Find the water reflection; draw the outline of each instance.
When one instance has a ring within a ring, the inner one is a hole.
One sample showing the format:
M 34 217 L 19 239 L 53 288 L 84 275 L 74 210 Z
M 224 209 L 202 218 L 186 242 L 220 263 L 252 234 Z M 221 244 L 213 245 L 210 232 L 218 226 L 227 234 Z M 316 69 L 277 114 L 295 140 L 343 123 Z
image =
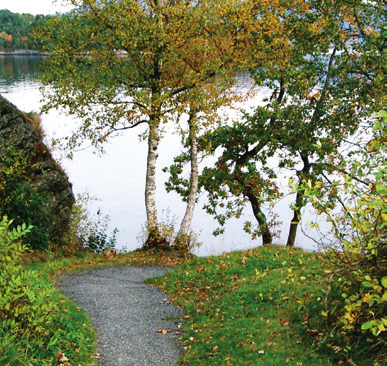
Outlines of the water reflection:
M 0 86 L 5 87 L 15 86 L 14 83 L 27 83 L 25 82 L 33 83 L 37 76 L 39 71 L 39 66 L 44 58 L 43 56 L 16 56 L 0 55 Z

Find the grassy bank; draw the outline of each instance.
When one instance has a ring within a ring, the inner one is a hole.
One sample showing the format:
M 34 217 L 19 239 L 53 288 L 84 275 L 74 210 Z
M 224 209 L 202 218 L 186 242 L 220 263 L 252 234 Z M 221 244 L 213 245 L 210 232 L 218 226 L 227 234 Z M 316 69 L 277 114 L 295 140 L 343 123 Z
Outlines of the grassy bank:
M 184 351 L 181 365 L 258 365 L 277 366 L 288 365 L 319 366 L 345 364 L 364 366 L 374 364 L 369 362 L 369 348 L 363 354 L 359 343 L 358 359 L 353 360 L 338 355 L 336 347 L 330 346 L 330 332 L 321 314 L 325 309 L 326 283 L 324 279 L 326 270 L 321 269 L 321 255 L 300 250 L 272 247 L 261 247 L 253 250 L 229 253 L 219 256 L 185 259 L 167 253 L 138 251 L 107 259 L 101 255 L 86 254 L 81 258 L 50 260 L 46 258 L 35 258 L 21 267 L 22 277 L 28 279 L 24 286 L 32 294 L 29 303 L 30 309 L 24 314 L 35 314 L 27 320 L 27 327 L 21 311 L 14 325 L 0 328 L 0 357 L 2 366 L 17 365 L 87 366 L 93 364 L 96 350 L 94 330 L 85 313 L 63 295 L 54 287 L 55 277 L 66 271 L 80 270 L 103 265 L 123 265 L 134 264 L 175 265 L 175 270 L 162 277 L 147 281 L 156 285 L 170 296 L 175 304 L 184 308 L 186 313 L 181 341 Z
M 173 298 L 173 302 L 186 310 L 186 317 L 181 340 L 186 353 L 182 360 L 182 365 L 254 365 L 281 366 L 285 365 L 322 366 L 345 363 L 349 361 L 335 355 L 334 349 L 329 349 L 329 330 L 319 321 L 321 312 L 325 310 L 325 283 L 319 275 L 325 273 L 320 268 L 321 262 L 318 254 L 273 247 L 263 247 L 252 250 L 231 253 L 216 257 L 198 258 L 181 265 L 174 271 L 161 278 L 151 281 Z M 354 365 L 369 365 L 366 353 Z

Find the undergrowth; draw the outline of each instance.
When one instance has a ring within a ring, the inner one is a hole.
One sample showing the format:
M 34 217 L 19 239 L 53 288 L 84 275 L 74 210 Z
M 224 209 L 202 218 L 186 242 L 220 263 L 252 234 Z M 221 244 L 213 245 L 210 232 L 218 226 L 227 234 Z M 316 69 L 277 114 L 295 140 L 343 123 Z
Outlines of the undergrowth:
M 24 249 L 19 239 L 29 228 L 9 229 L 9 224 L 4 218 L 1 224 L 2 252 L 0 298 L 0 357 L 2 366 L 17 365 L 87 366 L 93 364 L 95 353 L 95 332 L 85 313 L 55 288 L 53 279 L 65 271 L 81 270 L 102 265 L 176 265 L 175 270 L 157 279 L 148 280 L 170 296 L 175 304 L 185 309 L 183 332 L 181 339 L 184 355 L 181 360 L 181 365 L 235 365 L 280 366 L 284 365 L 305 366 L 325 366 L 348 363 L 354 366 L 383 365 L 383 355 L 379 356 L 380 363 L 370 363 L 371 353 L 381 352 L 374 344 L 360 343 L 351 357 L 345 357 L 333 347 L 329 348 L 334 322 L 329 325 L 323 315 L 328 301 L 334 300 L 334 293 L 328 280 L 329 276 L 322 260 L 327 254 L 308 253 L 301 250 L 273 247 L 263 247 L 247 251 L 229 253 L 214 257 L 196 258 L 188 254 L 179 255 L 170 249 L 166 252 L 158 249 L 139 250 L 129 253 L 120 253 L 115 257 L 106 258 L 102 255 L 85 251 L 73 257 L 47 260 L 41 252 L 39 256 L 24 255 L 24 263 L 20 262 Z
M 32 229 L 23 225 L 11 230 L 11 223 L 5 216 L 0 223 L 0 350 L 1 366 L 40 365 L 80 365 L 85 366 L 93 364 L 90 355 L 94 353 L 95 343 L 95 333 L 85 313 L 65 297 L 53 286 L 53 282 L 46 271 L 38 271 L 21 264 L 21 258 L 26 249 L 20 239 Z

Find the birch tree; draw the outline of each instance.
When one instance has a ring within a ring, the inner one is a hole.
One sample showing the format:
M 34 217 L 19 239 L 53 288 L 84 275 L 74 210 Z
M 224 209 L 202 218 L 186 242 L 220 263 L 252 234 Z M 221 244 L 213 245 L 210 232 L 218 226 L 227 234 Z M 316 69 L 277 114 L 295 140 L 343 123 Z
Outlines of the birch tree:
M 67 15 L 51 19 L 38 30 L 36 38 L 45 44 L 43 49 L 48 55 L 41 81 L 45 87 L 44 92 L 46 100 L 43 111 L 53 108 L 64 107 L 68 113 L 80 117 L 82 124 L 67 140 L 67 147 L 73 149 L 89 139 L 95 147 L 100 147 L 114 133 L 131 129 L 143 124 L 147 125 L 148 154 L 146 172 L 145 201 L 149 233 L 156 241 L 159 236 L 155 196 L 156 188 L 156 163 L 163 122 L 174 121 L 187 104 L 187 91 L 206 82 L 215 75 L 221 77 L 226 64 L 231 65 L 230 53 L 236 48 L 233 42 L 238 32 L 218 34 L 217 38 L 208 38 L 208 32 L 212 22 L 223 17 L 223 12 L 234 7 L 235 1 L 224 2 L 220 8 L 211 1 L 169 0 L 124 0 L 120 1 L 100 0 L 69 1 L 78 8 Z
M 189 97 L 186 113 L 188 119 L 186 123 L 186 127 L 179 129 L 182 136 L 182 144 L 186 151 L 174 158 L 174 163 L 169 167 L 162 169 L 170 174 L 169 180 L 165 183 L 168 193 L 173 190 L 182 196 L 183 201 L 186 202 L 186 210 L 175 239 L 175 245 L 182 249 L 188 250 L 193 243 L 194 239 L 190 232 L 190 228 L 198 196 L 199 188 L 199 160 L 203 159 L 209 153 L 201 150 L 199 154 L 198 137 L 201 131 L 211 129 L 216 126 L 219 118 L 218 111 L 220 107 L 232 107 L 233 103 L 242 101 L 245 96 L 240 96 L 233 87 L 234 83 L 234 79 L 214 78 L 203 88 L 195 88 L 188 91 Z M 190 170 L 186 177 L 183 173 L 185 165 L 190 165 Z

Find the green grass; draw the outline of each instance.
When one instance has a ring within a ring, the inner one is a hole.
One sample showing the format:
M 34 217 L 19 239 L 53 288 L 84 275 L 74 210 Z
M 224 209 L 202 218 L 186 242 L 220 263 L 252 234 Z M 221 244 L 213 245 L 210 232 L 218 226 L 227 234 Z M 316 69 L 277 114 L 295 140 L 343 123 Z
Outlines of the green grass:
M 326 354 L 312 353 L 312 345 L 321 335 L 315 324 L 310 324 L 306 314 L 305 299 L 321 296 L 321 285 L 316 280 L 316 273 L 320 272 L 318 255 L 297 250 L 262 247 L 244 252 L 235 252 L 216 257 L 198 258 L 181 265 L 174 271 L 158 279 L 151 281 L 172 297 L 175 304 L 184 308 L 186 315 L 181 341 L 186 352 L 181 362 L 184 365 L 265 365 L 270 366 L 297 365 L 324 366 L 336 364 L 338 360 L 330 359 Z
M 0 326 L 0 366 L 47 365 L 58 366 L 57 357 L 58 352 L 63 352 L 70 362 L 64 366 L 87 366 L 93 364 L 96 347 L 95 342 L 95 332 L 86 314 L 54 287 L 54 277 L 65 271 L 75 271 L 103 265 L 124 265 L 133 264 L 176 265 L 175 270 L 159 278 L 149 280 L 172 298 L 175 304 L 184 308 L 186 313 L 181 341 L 184 350 L 181 365 L 260 365 L 328 366 L 346 362 L 352 358 L 337 357 L 334 348 L 337 343 L 330 340 L 330 334 L 321 312 L 325 310 L 324 302 L 326 285 L 320 254 L 308 253 L 300 250 L 272 247 L 261 247 L 248 251 L 228 253 L 220 256 L 186 259 L 155 251 L 138 251 L 108 259 L 100 255 L 88 254 L 80 258 L 62 258 L 45 262 L 34 260 L 24 264 L 23 270 L 31 274 L 27 284 L 36 296 L 33 306 L 38 308 L 51 307 L 45 331 L 26 332 L 20 327 L 6 329 Z M 374 364 L 367 362 L 370 351 L 359 344 L 361 360 L 355 359 L 356 365 L 361 366 Z

